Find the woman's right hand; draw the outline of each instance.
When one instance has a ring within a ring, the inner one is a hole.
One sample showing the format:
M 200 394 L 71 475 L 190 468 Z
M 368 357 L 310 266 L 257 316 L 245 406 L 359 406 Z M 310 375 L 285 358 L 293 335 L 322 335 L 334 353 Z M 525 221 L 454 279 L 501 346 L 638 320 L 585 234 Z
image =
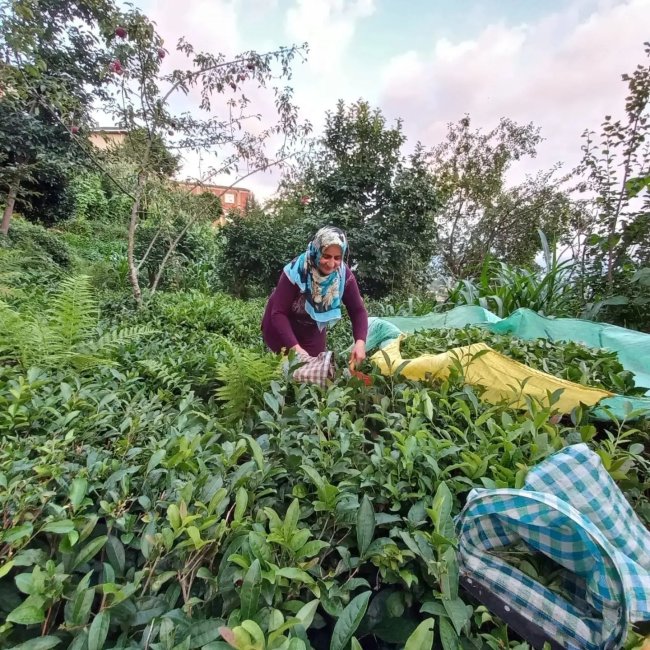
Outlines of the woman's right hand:
M 291 348 L 296 354 L 297 356 L 301 358 L 310 357 L 310 355 L 298 344 L 297 344 Z

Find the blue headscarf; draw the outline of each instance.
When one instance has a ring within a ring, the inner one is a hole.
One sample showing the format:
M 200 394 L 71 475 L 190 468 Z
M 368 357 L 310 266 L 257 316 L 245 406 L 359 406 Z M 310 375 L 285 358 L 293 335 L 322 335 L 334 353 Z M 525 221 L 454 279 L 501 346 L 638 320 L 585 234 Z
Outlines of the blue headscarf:
M 285 266 L 284 271 L 291 282 L 298 287 L 305 296 L 305 309 L 307 313 L 318 325 L 321 330 L 327 325 L 335 322 L 341 318 L 340 306 L 345 286 L 346 274 L 345 262 L 341 263 L 340 267 L 329 275 L 325 275 L 320 271 L 319 266 L 323 249 L 333 245 L 339 246 L 344 257 L 348 247 L 347 239 L 344 233 L 338 228 L 328 226 L 320 229 L 309 244 L 307 250 Z

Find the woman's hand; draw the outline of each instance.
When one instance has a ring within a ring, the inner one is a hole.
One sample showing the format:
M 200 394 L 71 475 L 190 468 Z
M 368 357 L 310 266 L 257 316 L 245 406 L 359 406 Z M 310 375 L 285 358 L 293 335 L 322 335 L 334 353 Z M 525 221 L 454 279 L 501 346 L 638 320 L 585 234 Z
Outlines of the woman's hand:
M 309 353 L 308 353 L 298 344 L 291 348 L 296 354 L 298 358 L 302 359 L 310 357 Z
M 357 340 L 355 343 L 351 353 L 350 360 L 349 362 L 350 366 L 356 368 L 366 357 L 366 350 L 365 341 L 361 340 Z

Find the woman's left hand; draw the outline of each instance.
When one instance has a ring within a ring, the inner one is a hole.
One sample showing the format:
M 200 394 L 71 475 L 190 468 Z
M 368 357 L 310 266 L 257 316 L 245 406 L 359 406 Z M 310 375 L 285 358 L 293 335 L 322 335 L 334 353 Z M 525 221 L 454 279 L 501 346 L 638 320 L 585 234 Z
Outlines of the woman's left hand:
M 355 343 L 351 353 L 350 360 L 350 366 L 356 368 L 366 357 L 366 350 L 365 341 L 361 340 L 355 341 Z

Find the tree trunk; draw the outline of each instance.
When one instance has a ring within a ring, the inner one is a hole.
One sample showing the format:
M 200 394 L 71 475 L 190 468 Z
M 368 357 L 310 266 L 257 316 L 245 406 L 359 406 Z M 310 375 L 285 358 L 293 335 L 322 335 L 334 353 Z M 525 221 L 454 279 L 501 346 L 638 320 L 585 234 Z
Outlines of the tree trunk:
M 131 285 L 134 298 L 138 307 L 142 307 L 142 294 L 139 282 L 139 270 L 135 260 L 134 250 L 135 248 L 135 236 L 138 220 L 138 216 L 144 184 L 144 175 L 140 174 L 136 189 L 134 201 L 132 206 L 128 234 L 128 240 L 127 257 L 129 272 L 129 281 Z
M 3 214 L 2 223 L 0 227 L 0 232 L 7 237 L 11 219 L 13 215 L 15 203 L 20 186 L 21 177 L 18 173 L 11 184 L 7 195 L 6 206 Z
M 161 280 L 166 264 L 190 226 L 196 221 L 197 217 L 195 216 L 194 218 L 190 218 L 180 233 L 172 242 L 168 248 L 161 262 L 151 287 L 152 293 L 155 293 Z

